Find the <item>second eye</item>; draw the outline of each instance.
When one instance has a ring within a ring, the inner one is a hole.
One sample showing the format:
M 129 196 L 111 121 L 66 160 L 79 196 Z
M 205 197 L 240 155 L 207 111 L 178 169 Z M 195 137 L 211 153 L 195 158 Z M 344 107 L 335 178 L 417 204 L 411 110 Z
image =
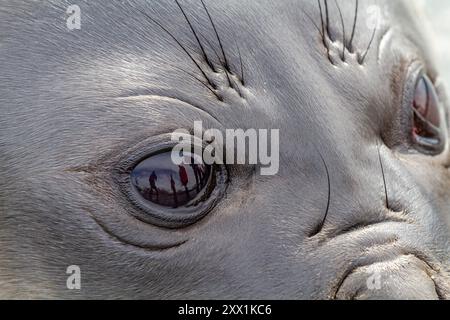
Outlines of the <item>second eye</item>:
M 412 106 L 413 114 L 413 122 L 412 135 L 414 146 L 420 150 L 428 154 L 435 155 L 442 153 L 445 147 L 446 139 L 446 130 L 445 126 L 444 113 L 434 86 L 431 80 L 426 75 L 422 75 L 416 84 Z

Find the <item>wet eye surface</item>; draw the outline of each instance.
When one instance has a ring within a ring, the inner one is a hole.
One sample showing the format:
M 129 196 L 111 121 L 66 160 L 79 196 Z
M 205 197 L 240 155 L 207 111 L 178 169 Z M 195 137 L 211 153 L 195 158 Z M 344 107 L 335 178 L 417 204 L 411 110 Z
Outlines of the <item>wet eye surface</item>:
M 442 106 L 439 101 L 435 88 L 431 80 L 426 75 L 422 75 L 416 83 L 413 100 L 411 107 L 413 112 L 412 137 L 413 144 L 415 148 L 424 153 L 433 155 L 437 155 L 443 152 L 445 148 L 446 138 L 446 127 L 444 119 L 445 115 Z
M 211 166 L 203 164 L 197 159 L 194 162 L 194 156 L 190 154 L 184 154 L 185 162 L 190 164 L 175 165 L 171 158 L 171 152 L 166 152 L 154 155 L 142 161 L 135 167 L 131 173 L 131 181 L 133 185 L 145 201 L 164 207 L 177 208 L 182 207 L 187 205 L 199 196 L 207 187 L 211 176 L 212 170 Z
M 120 190 L 132 206 L 127 207 L 127 211 L 139 221 L 167 229 L 178 229 L 188 227 L 211 214 L 213 210 L 225 196 L 229 181 L 228 168 L 222 164 L 209 165 L 203 162 L 201 157 L 183 150 L 183 164 L 177 165 L 172 159 L 172 152 L 174 145 L 171 139 L 171 135 L 159 135 L 146 140 L 138 145 L 129 149 L 120 160 L 116 167 L 114 178 Z

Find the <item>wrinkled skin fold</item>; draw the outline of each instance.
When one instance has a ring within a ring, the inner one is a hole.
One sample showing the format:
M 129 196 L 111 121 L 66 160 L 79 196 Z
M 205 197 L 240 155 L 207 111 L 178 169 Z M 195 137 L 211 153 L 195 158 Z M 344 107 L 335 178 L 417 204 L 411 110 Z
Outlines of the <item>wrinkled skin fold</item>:
M 441 154 L 432 156 L 410 150 L 406 144 L 409 122 L 405 105 L 415 69 L 423 69 L 432 79 L 446 109 L 445 93 L 439 82 L 439 70 L 434 66 L 429 34 L 410 1 L 360 1 L 355 20 L 355 1 L 319 2 L 311 0 L 255 1 L 246 0 L 214 1 L 187 0 L 173 1 L 76 1 L 81 9 L 81 29 L 69 31 L 66 24 L 68 1 L 52 0 L 42 2 L 7 0 L 0 9 L 0 298 L 108 298 L 173 299 L 200 298 L 229 299 L 450 299 L 450 179 L 448 145 Z M 201 219 L 184 227 L 169 228 L 147 220 L 146 213 L 130 199 L 121 185 L 122 164 L 154 147 L 176 128 L 191 128 L 195 121 L 203 121 L 205 128 L 249 128 L 280 129 L 280 170 L 275 176 L 260 176 L 253 166 L 227 166 L 227 186 L 215 194 L 214 207 Z M 71 265 L 81 266 L 81 290 L 68 290 L 66 268 Z M 373 8 L 379 8 L 379 23 L 373 23 Z M 198 42 L 184 15 L 197 33 Z

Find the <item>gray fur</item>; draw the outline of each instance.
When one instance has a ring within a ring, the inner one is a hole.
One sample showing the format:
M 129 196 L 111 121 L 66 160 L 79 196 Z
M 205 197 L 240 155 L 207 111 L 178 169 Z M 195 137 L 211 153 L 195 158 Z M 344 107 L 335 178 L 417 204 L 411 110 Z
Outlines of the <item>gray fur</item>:
M 339 57 L 342 34 L 334 1 L 330 1 L 332 33 L 337 42 L 331 45 L 332 64 L 328 58 L 319 33 L 308 16 L 321 28 L 316 0 L 253 1 L 249 0 L 206 1 L 221 37 L 239 90 L 226 88 L 223 73 L 215 76 L 223 103 L 199 83 L 177 69 L 201 76 L 196 66 L 170 37 L 144 15 L 143 11 L 168 28 L 186 46 L 201 65 L 205 65 L 194 38 L 174 1 L 76 1 L 82 12 L 82 29 L 69 31 L 66 26 L 66 8 L 75 2 L 60 0 L 36 1 L 6 0 L 0 8 L 0 298 L 273 298 L 277 299 L 376 298 L 449 298 L 450 247 L 449 242 L 450 172 L 444 166 L 446 159 L 401 153 L 393 147 L 400 129 L 389 126 L 401 103 L 402 73 L 397 71 L 404 62 L 416 57 L 428 61 L 431 72 L 435 72 L 425 37 L 412 9 L 400 1 L 379 1 L 384 19 L 363 64 L 347 51 L 345 64 Z M 280 173 L 274 177 L 261 177 L 246 167 L 232 170 L 227 194 L 207 217 L 187 229 L 168 230 L 134 219 L 135 208 L 118 189 L 112 176 L 118 161 L 137 143 L 145 143 L 150 137 L 192 124 L 197 119 L 214 128 L 281 128 Z M 357 270 L 341 285 L 345 274 L 361 265 L 368 265 L 381 260 L 393 261 L 383 276 L 391 272 L 396 280 L 374 293 L 362 289 Z M 198 30 L 215 44 L 214 34 L 199 0 L 180 0 Z M 366 26 L 367 8 L 374 1 L 360 1 L 360 14 L 353 45 L 362 53 L 370 43 L 371 30 Z M 66 289 L 66 269 L 70 264 L 82 267 L 82 290 L 73 291 Z M 327 179 L 316 149 L 322 154 L 330 172 L 331 196 L 329 213 L 319 233 L 310 237 L 323 218 L 327 201 Z M 390 212 L 385 205 L 385 196 L 377 153 L 379 140 L 390 200 L 402 213 Z M 348 37 L 354 10 L 354 1 L 340 1 Z M 406 220 L 338 234 L 351 226 L 379 222 L 390 218 Z M 240 67 L 237 43 L 241 53 L 246 77 L 239 83 Z M 162 251 L 156 248 L 184 240 L 183 245 Z M 389 29 L 390 39 L 380 52 L 380 41 Z

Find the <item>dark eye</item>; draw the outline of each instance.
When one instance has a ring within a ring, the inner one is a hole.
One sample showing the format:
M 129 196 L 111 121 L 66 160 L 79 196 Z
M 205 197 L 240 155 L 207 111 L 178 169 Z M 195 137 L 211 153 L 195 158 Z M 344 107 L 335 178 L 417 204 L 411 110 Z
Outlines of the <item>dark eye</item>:
M 212 168 L 210 166 L 194 161 L 194 156 L 189 154 L 184 154 L 187 164 L 175 165 L 171 158 L 171 152 L 165 152 L 150 157 L 139 163 L 133 170 L 131 174 L 131 182 L 138 192 L 145 200 L 157 205 L 165 207 L 177 208 L 189 205 L 193 201 L 203 192 L 211 178 Z
M 444 119 L 445 115 L 444 114 L 443 108 L 440 103 L 434 86 L 430 79 L 426 75 L 422 75 L 419 79 L 416 85 L 412 105 L 413 115 L 412 119 L 413 123 L 412 128 L 412 135 L 413 145 L 420 151 L 429 154 L 436 155 L 441 153 L 445 150 L 446 136 L 446 127 Z

